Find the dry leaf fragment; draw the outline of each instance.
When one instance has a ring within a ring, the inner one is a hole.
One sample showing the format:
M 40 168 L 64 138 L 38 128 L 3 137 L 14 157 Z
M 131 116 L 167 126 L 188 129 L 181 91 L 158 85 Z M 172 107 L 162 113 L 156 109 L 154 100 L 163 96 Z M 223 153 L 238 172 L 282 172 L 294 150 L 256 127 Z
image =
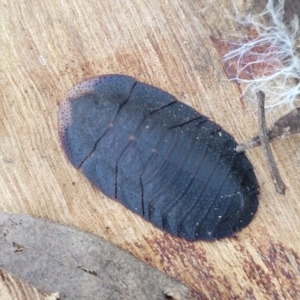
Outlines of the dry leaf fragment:
M 21 252 L 25 250 L 25 247 L 14 242 L 12 243 L 13 247 L 14 247 L 17 249 L 13 252 Z
M 16 276 L 32 284 L 38 289 L 44 291 L 48 294 L 59 292 L 61 299 L 116 299 L 121 300 L 146 299 L 165 299 L 165 295 L 168 291 L 172 291 L 182 299 L 188 299 L 189 289 L 185 286 L 163 273 L 158 271 L 135 258 L 130 254 L 99 237 L 71 227 L 41 219 L 14 214 L 0 213 L 0 267 L 12 273 Z M 15 247 L 20 250 L 23 246 L 27 250 L 16 253 Z

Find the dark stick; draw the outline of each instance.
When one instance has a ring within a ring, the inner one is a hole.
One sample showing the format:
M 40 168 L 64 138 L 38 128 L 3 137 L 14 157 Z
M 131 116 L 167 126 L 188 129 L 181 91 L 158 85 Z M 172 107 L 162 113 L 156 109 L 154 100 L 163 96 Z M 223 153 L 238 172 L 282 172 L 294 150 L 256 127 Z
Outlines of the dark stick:
M 266 159 L 270 174 L 271 174 L 277 193 L 281 194 L 285 194 L 285 191 L 286 187 L 280 176 L 279 171 L 275 162 L 269 142 L 269 137 L 267 133 L 267 128 L 265 116 L 265 94 L 261 91 L 260 90 L 257 94 L 258 100 L 258 115 L 259 131 L 259 135 L 264 154 Z
M 284 139 L 289 136 L 295 134 L 300 133 L 300 107 L 299 107 L 286 114 L 277 120 L 268 131 L 267 134 L 269 138 L 269 142 L 276 141 L 274 140 Z M 260 138 L 259 136 L 255 136 L 255 137 L 240 144 L 236 148 L 236 152 L 244 152 L 244 151 L 261 145 Z
M 261 145 L 260 139 L 259 136 L 257 136 L 253 138 L 246 141 L 246 142 L 239 144 L 236 148 L 236 150 L 238 153 L 246 151 L 246 150 L 254 148 Z

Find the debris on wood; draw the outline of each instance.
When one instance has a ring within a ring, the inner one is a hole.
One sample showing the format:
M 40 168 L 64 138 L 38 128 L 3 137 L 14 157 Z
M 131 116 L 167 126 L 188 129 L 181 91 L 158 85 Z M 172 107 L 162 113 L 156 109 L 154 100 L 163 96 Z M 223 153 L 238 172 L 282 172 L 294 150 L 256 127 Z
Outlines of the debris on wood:
M 0 266 L 14 276 L 31 284 L 40 291 L 43 291 L 49 295 L 56 293 L 52 298 L 57 296 L 61 299 L 140 299 L 166 299 L 166 295 L 177 300 L 190 299 L 190 289 L 176 280 L 138 260 L 130 254 L 97 236 L 74 228 L 42 219 L 14 214 L 0 213 Z M 27 251 L 14 251 L 18 245 L 22 245 Z
M 269 138 L 267 134 L 267 130 L 265 114 L 265 94 L 261 91 L 260 90 L 257 94 L 258 100 L 258 115 L 259 131 L 259 135 L 261 143 L 263 150 L 271 176 L 275 185 L 276 190 L 279 194 L 283 194 L 284 195 L 286 187 L 281 178 L 279 171 L 275 162 L 269 142 Z
M 293 110 L 289 113 L 278 119 L 271 127 L 267 132 L 268 137 L 270 142 L 281 139 L 284 139 L 289 136 L 300 132 L 300 107 Z M 260 136 L 256 136 L 238 145 L 236 149 L 237 152 L 244 152 L 244 151 L 261 145 Z

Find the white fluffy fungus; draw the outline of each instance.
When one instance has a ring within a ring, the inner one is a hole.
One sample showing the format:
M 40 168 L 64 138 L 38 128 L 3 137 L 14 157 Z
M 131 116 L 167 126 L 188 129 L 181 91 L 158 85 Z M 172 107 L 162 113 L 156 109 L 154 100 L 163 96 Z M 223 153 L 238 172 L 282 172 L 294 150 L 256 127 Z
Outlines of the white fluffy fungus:
M 242 19 L 237 17 L 238 22 L 244 26 L 255 32 L 255 35 L 248 38 L 244 38 L 238 42 L 233 43 L 235 49 L 224 56 L 224 60 L 228 62 L 233 61 L 236 63 L 237 73 L 235 80 L 240 83 L 244 83 L 245 87 L 242 95 L 256 102 L 256 92 L 261 89 L 266 95 L 266 108 L 267 112 L 271 112 L 275 109 L 282 109 L 286 112 L 294 108 L 299 101 L 300 89 L 300 49 L 299 22 L 296 15 L 289 24 L 285 24 L 283 20 L 284 8 L 284 0 L 279 0 L 276 6 L 273 0 L 269 0 L 265 10 L 260 14 L 256 16 L 248 16 Z M 256 70 L 254 71 L 249 74 L 249 70 Z M 244 76 L 247 71 L 249 76 Z

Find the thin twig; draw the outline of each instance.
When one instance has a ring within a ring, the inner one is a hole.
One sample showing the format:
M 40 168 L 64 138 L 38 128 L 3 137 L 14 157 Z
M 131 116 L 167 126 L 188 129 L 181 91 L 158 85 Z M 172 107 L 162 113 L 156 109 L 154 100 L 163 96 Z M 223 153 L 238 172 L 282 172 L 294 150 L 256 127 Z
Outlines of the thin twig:
M 261 144 L 259 137 L 260 136 L 257 136 L 253 138 L 246 141 L 245 142 L 238 145 L 237 144 L 236 150 L 238 153 L 243 152 L 249 149 L 251 149 L 255 147 L 260 146 Z
M 269 142 L 275 141 L 281 139 L 285 139 L 291 135 L 300 133 L 300 107 L 299 107 L 286 114 L 277 120 L 271 127 L 268 131 L 267 134 L 269 138 Z M 261 145 L 260 138 L 259 136 L 256 136 L 240 144 L 236 148 L 236 152 L 244 152 L 244 151 Z
M 257 94 L 258 100 L 258 115 L 259 131 L 259 135 L 261 143 L 263 150 L 271 176 L 275 185 L 276 191 L 280 194 L 284 194 L 285 192 L 286 187 L 280 176 L 279 171 L 275 162 L 269 142 L 269 138 L 267 132 L 267 128 L 265 116 L 265 94 L 261 91 L 260 90 Z

